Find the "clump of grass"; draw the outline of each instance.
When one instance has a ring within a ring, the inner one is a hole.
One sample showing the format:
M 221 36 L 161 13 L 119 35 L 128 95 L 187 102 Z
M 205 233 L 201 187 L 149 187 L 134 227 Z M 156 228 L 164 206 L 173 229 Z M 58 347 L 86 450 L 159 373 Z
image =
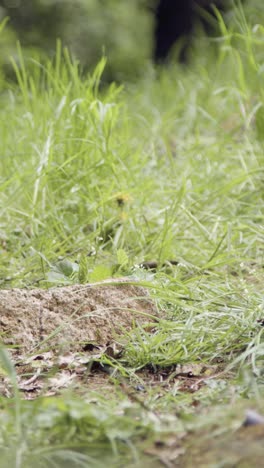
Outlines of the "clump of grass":
M 262 215 L 259 202 L 261 195 L 261 143 L 257 136 L 261 134 L 261 110 L 262 94 L 258 74 L 260 31 L 242 30 L 231 35 L 222 22 L 223 40 L 216 66 L 207 66 L 213 62 L 208 45 L 204 55 L 198 54 L 192 69 L 188 73 L 175 66 L 171 70 L 162 72 L 159 78 L 148 76 L 141 82 L 125 91 L 113 85 L 99 92 L 99 85 L 105 62 L 104 58 L 91 76 L 83 79 L 76 63 L 72 63 L 67 51 L 61 51 L 59 42 L 55 61 L 43 65 L 35 61 L 24 63 L 23 55 L 19 49 L 19 64 L 14 62 L 19 88 L 13 87 L 2 108 L 1 141 L 5 149 L 1 162 L 2 186 L 1 197 L 2 213 L 5 220 L 2 229 L 5 244 L 2 282 L 9 276 L 13 284 L 20 285 L 42 281 L 54 262 L 66 258 L 73 263 L 89 255 L 88 270 L 99 264 L 112 265 L 118 249 L 124 249 L 132 265 L 147 259 L 158 259 L 161 263 L 172 258 L 200 268 L 217 268 L 249 258 L 262 258 L 261 244 L 254 242 L 256 235 L 262 237 L 260 227 Z M 257 123 L 257 135 L 254 128 L 255 114 Z M 243 54 L 246 45 L 249 54 Z M 3 119 L 8 112 L 9 119 Z

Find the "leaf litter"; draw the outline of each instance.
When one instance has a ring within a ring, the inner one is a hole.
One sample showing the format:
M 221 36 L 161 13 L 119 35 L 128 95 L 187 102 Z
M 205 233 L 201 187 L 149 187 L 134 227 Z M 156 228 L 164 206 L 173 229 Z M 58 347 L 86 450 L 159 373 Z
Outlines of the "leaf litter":
M 138 371 L 131 380 L 133 386 L 132 390 L 127 386 L 127 382 L 114 365 L 122 357 L 127 333 L 138 325 L 149 331 L 155 331 L 155 324 L 159 318 L 156 306 L 147 289 L 124 278 L 116 280 L 108 280 L 98 283 L 59 287 L 48 289 L 16 289 L 0 290 L 0 331 L 3 345 L 9 350 L 16 368 L 19 389 L 26 399 L 33 399 L 40 395 L 54 396 L 66 389 L 73 389 L 81 394 L 88 390 L 106 392 L 113 391 L 117 381 L 125 393 L 133 400 L 136 392 L 144 393 L 146 386 L 161 395 L 173 388 L 183 391 L 195 392 L 200 389 L 206 379 L 216 374 L 219 368 L 213 365 L 209 368 L 196 363 L 185 366 L 174 365 L 165 368 L 149 365 Z M 7 396 L 12 396 L 12 385 L 3 373 L 0 377 L 0 392 Z

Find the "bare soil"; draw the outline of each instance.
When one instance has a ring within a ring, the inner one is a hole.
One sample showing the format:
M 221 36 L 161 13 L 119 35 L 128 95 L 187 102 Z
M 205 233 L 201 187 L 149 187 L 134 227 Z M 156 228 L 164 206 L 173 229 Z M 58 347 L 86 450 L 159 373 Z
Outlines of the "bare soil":
M 49 349 L 55 345 L 62 349 L 74 351 L 88 343 L 95 343 L 99 345 L 105 345 L 119 334 L 131 329 L 137 323 L 143 323 L 153 321 L 156 310 L 154 303 L 150 299 L 147 290 L 135 284 L 129 284 L 119 280 L 116 284 L 105 282 L 99 284 L 76 285 L 45 290 L 41 289 L 18 289 L 0 290 L 0 327 L 1 341 L 9 348 L 16 348 L 23 352 L 32 350 L 46 343 Z
M 93 284 L 68 286 L 48 289 L 18 289 L 0 290 L 0 333 L 1 341 L 11 354 L 17 372 L 19 389 L 23 392 L 26 398 L 34 398 L 39 395 L 52 395 L 60 393 L 64 389 L 73 388 L 81 393 L 83 389 L 109 391 L 109 377 L 106 369 L 93 367 L 93 362 L 105 353 L 108 357 L 114 357 L 125 343 L 125 334 L 138 324 L 144 327 L 156 321 L 157 311 L 154 303 L 150 298 L 148 290 L 134 283 L 119 279 Z M 13 393 L 8 377 L 0 374 L 0 393 L 9 396 Z
M 9 351 L 16 369 L 19 389 L 28 400 L 40 395 L 56 395 L 65 390 L 73 390 L 79 394 L 95 392 L 103 395 L 120 388 L 133 399 L 134 390 L 141 387 L 144 394 L 144 388 L 155 389 L 161 396 L 175 385 L 183 391 L 195 392 L 203 385 L 205 380 L 220 371 L 217 366 L 206 367 L 197 365 L 178 367 L 172 366 L 166 370 L 147 368 L 138 372 L 134 382 L 130 388 L 112 370 L 111 366 L 101 364 L 102 357 L 119 359 L 126 343 L 126 334 L 139 324 L 148 331 L 155 330 L 155 323 L 158 319 L 158 313 L 147 289 L 126 279 L 125 278 L 104 281 L 100 283 L 43 289 L 16 289 L 0 290 L 0 340 Z M 0 394 L 12 396 L 12 387 L 8 378 L 0 373 Z M 138 385 L 139 380 L 143 385 Z

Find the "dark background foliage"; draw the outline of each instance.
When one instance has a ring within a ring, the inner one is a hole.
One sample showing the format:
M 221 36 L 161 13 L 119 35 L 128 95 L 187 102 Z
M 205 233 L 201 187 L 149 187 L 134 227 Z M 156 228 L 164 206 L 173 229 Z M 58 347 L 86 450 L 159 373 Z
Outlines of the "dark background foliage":
M 55 0 L 0 0 L 0 17 L 9 16 L 9 21 L 1 38 L 2 58 L 3 62 L 10 53 L 15 53 L 16 47 L 16 39 L 19 39 L 23 49 L 28 51 L 29 55 L 33 54 L 36 50 L 41 53 L 54 54 L 57 38 L 61 39 L 64 46 L 69 48 L 73 56 L 77 58 L 85 69 L 95 65 L 104 53 L 108 57 L 107 75 L 109 79 L 114 78 L 120 80 L 129 76 L 137 76 L 145 62 L 151 57 L 152 49 L 153 13 L 150 7 L 154 2 L 150 0 Z
M 61 39 L 64 46 L 68 47 L 72 55 L 79 60 L 84 69 L 89 69 L 95 65 L 104 53 L 108 59 L 105 79 L 121 80 L 138 76 L 152 58 L 155 47 L 154 35 L 157 31 L 155 20 L 155 13 L 161 0 L 32 0 L 0 0 L 0 19 L 10 17 L 7 25 L 0 37 L 1 55 L 1 63 L 7 63 L 10 55 L 16 55 L 16 40 L 18 39 L 24 49 L 30 57 L 36 53 L 54 55 L 57 37 Z M 174 0 L 178 4 L 195 4 L 195 8 L 190 9 L 195 18 L 200 17 L 204 26 L 206 22 L 202 13 L 197 13 L 196 5 L 208 7 L 210 2 L 206 0 Z M 254 13 L 257 20 L 262 9 L 262 0 L 247 0 L 247 5 Z M 219 7 L 225 5 L 230 17 L 230 7 L 234 3 L 230 0 L 216 0 Z M 184 30 L 182 21 L 178 20 L 179 28 Z M 169 3 L 173 5 L 173 0 L 165 0 Z M 182 10 L 177 7 L 176 11 Z

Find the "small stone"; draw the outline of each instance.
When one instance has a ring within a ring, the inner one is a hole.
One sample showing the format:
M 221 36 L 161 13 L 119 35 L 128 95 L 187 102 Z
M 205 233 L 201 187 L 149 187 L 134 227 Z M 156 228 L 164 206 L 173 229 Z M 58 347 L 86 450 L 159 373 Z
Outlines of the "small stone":
M 243 424 L 244 427 L 246 427 L 254 425 L 260 425 L 260 424 L 264 425 L 264 417 L 253 410 L 247 410 L 246 413 L 246 418 Z

